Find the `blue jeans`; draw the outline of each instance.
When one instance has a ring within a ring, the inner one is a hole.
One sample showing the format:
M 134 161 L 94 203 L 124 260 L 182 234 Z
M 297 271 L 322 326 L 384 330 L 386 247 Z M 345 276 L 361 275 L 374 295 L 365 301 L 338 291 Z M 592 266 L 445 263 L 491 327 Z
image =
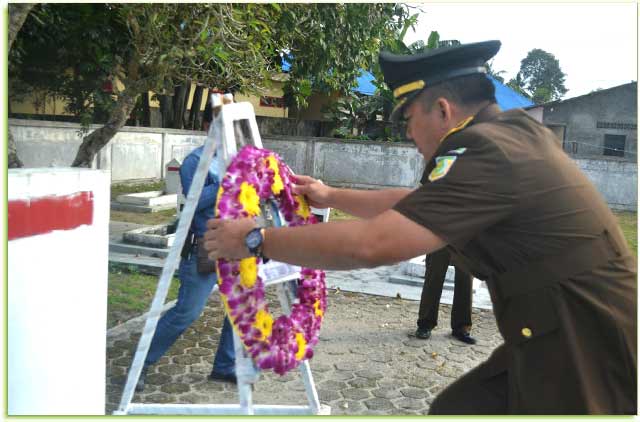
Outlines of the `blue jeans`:
M 150 365 L 158 361 L 174 343 L 183 332 L 200 316 L 217 279 L 216 273 L 204 275 L 197 272 L 197 257 L 194 250 L 189 259 L 181 259 L 178 276 L 180 280 L 180 286 L 176 304 L 160 318 L 145 361 L 145 365 Z M 222 327 L 220 340 L 213 364 L 213 370 L 218 373 L 226 375 L 235 373 L 235 355 L 232 328 L 226 316 Z

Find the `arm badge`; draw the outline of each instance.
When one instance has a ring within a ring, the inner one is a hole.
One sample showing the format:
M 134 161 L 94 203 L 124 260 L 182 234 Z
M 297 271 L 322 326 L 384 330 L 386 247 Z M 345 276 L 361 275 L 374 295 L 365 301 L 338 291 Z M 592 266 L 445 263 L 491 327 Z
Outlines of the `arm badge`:
M 452 167 L 456 160 L 458 156 L 443 156 L 439 157 L 436 157 L 436 165 L 429 175 L 427 179 L 431 182 L 433 182 L 446 176 L 446 175 Z

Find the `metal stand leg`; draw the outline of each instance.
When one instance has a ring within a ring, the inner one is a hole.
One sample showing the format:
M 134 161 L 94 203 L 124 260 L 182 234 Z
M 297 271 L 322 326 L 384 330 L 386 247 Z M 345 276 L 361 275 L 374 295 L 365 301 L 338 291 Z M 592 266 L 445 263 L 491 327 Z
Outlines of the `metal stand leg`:
M 239 404 L 163 404 L 131 403 L 139 376 L 158 322 L 163 304 L 169 289 L 170 281 L 178 264 L 180 251 L 187 235 L 213 154 L 216 149 L 216 140 L 221 139 L 222 153 L 221 174 L 225 173 L 228 162 L 236 150 L 235 138 L 233 132 L 233 120 L 249 119 L 253 144 L 259 148 L 263 148 L 252 107 L 249 103 L 237 103 L 226 106 L 212 124 L 211 129 L 178 225 L 175 241 L 166 260 L 144 329 L 138 345 L 123 393 L 120 405 L 115 415 L 145 414 L 176 415 L 291 415 L 330 414 L 330 407 L 320 404 L 308 361 L 301 362 L 300 369 L 310 406 L 266 405 L 254 405 L 252 401 L 252 386 L 258 380 L 259 372 L 252 360 L 247 354 L 239 337 L 234 330 L 234 346 L 236 357 L 236 375 L 238 383 Z M 300 277 L 294 273 L 282 278 L 275 277 L 265 281 L 265 286 L 275 284 L 283 312 L 289 314 L 295 297 L 296 281 L 291 279 Z M 278 215 L 277 226 L 281 222 Z
M 240 406 L 242 410 L 242 414 L 253 415 L 254 413 L 252 399 L 252 386 L 257 380 L 259 373 L 252 360 L 247 354 L 241 341 L 235 330 L 234 333 L 234 346 L 236 359 L 235 362 L 235 368 L 237 380 L 237 385 L 239 396 Z

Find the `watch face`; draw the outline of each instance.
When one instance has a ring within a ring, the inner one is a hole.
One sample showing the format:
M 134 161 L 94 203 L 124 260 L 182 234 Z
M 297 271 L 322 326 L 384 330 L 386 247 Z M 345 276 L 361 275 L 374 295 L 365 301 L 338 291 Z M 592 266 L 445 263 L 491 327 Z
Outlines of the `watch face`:
M 259 229 L 257 230 L 253 230 L 247 234 L 246 239 L 246 246 L 251 250 L 255 249 L 256 248 L 260 245 L 262 241 L 262 237 L 260 232 Z

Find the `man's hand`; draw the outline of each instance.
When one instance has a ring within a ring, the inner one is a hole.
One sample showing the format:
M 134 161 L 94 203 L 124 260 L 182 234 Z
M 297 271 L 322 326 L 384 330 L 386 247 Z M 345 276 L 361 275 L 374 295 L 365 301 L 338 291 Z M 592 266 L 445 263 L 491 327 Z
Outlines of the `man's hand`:
M 208 252 L 208 257 L 212 259 L 225 258 L 223 259 L 237 260 L 252 256 L 245 244 L 245 238 L 249 231 L 258 226 L 252 218 L 246 218 L 238 220 L 223 220 L 216 218 L 207 221 L 207 230 L 204 236 L 205 241 L 204 247 Z
M 303 195 L 307 198 L 309 205 L 310 205 L 316 208 L 326 208 L 330 207 L 329 198 L 331 187 L 325 185 L 320 181 L 308 176 L 300 175 L 293 175 L 292 178 L 295 184 L 292 188 L 293 193 L 299 195 Z

